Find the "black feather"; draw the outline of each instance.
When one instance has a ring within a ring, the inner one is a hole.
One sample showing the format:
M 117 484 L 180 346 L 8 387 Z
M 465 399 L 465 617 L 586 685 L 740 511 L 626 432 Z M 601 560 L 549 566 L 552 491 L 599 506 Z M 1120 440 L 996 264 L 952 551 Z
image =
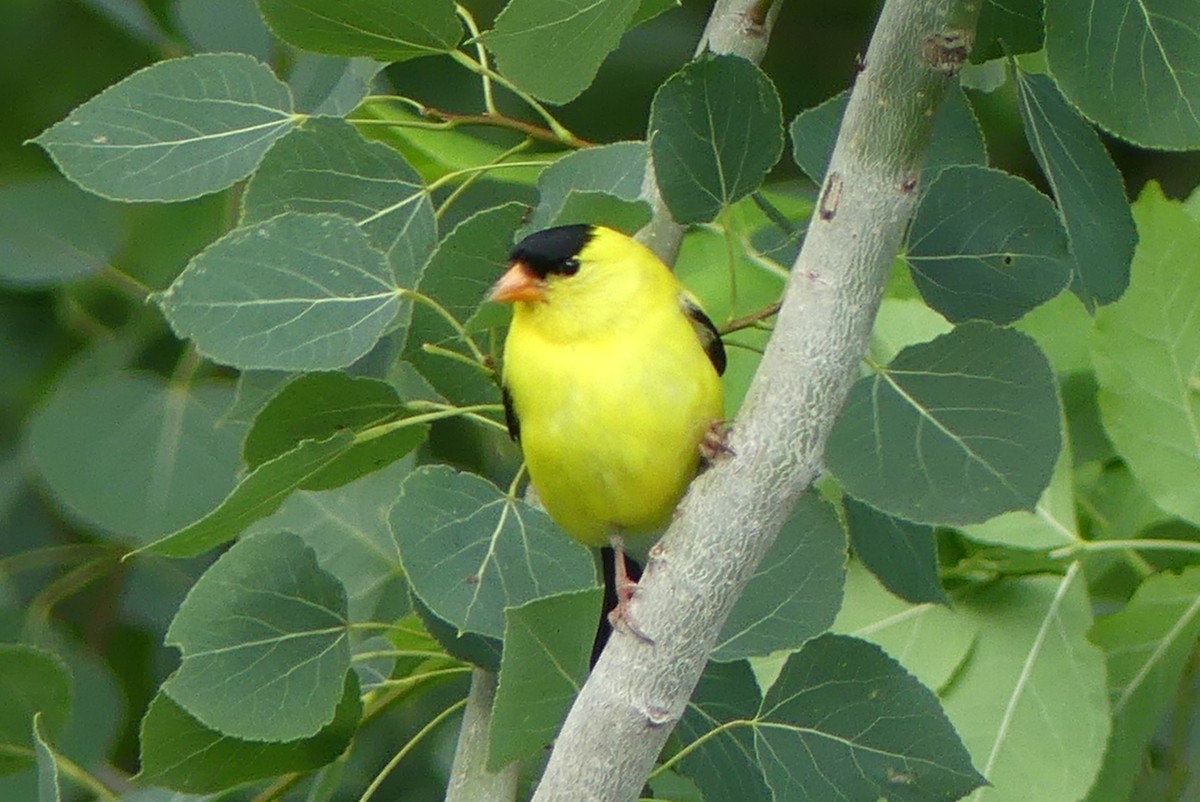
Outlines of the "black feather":
M 685 295 L 680 295 L 681 307 L 689 319 L 714 368 L 719 376 L 723 374 L 726 368 L 727 360 L 726 353 L 719 333 L 714 324 L 701 308 Z
M 520 437 L 520 422 L 514 407 L 511 394 L 506 386 L 502 386 L 502 401 L 504 408 L 507 427 L 512 440 L 519 441 Z
M 545 279 L 549 274 L 572 275 L 578 271 L 580 264 L 577 257 L 594 235 L 593 226 L 584 224 L 575 224 L 546 229 L 527 236 L 512 249 L 509 259 L 513 262 L 521 262 L 540 278 Z

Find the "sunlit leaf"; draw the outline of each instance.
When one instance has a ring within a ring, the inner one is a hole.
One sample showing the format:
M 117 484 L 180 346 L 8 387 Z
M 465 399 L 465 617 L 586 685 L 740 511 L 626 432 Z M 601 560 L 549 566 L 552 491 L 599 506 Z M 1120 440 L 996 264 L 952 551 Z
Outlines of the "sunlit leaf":
M 448 52 L 456 46 L 464 34 L 451 0 L 406 0 L 402 4 L 382 0 L 257 0 L 260 9 L 272 31 L 283 40 L 301 49 L 334 55 L 369 57 L 379 61 L 391 62 Z

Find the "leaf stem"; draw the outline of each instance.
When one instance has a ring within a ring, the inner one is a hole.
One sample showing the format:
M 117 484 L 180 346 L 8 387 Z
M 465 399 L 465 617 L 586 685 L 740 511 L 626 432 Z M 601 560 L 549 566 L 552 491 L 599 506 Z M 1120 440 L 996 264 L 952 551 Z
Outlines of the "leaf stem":
M 782 302 L 777 301 L 745 316 L 731 320 L 718 328 L 719 334 L 723 336 L 738 331 L 755 327 L 760 321 L 778 314 Z
M 456 200 L 474 183 L 487 173 L 483 170 L 479 170 L 472 173 L 447 196 L 435 212 L 435 217 L 440 221 L 448 207 Z M 528 137 L 517 145 L 503 152 L 488 164 L 481 167 L 500 167 L 506 159 L 528 148 L 534 141 Z M 433 185 L 431 183 L 430 192 Z
M 433 730 L 451 716 L 466 705 L 466 698 L 456 702 L 437 715 L 407 742 L 380 771 L 360 797 L 358 802 L 368 802 L 393 770 L 408 753 Z
M 497 409 L 499 405 L 491 404 L 483 404 L 465 407 L 448 407 L 442 410 L 403 418 L 366 429 L 358 433 L 355 437 L 355 443 L 359 444 L 371 441 L 390 433 L 410 426 L 454 417 L 473 412 L 492 411 Z
M 544 167 L 552 163 L 554 159 L 513 162 L 490 163 L 462 169 L 447 173 L 430 183 L 427 187 L 427 191 L 431 192 L 461 177 L 497 169 L 536 167 Z
M 401 678 L 389 679 L 379 682 L 376 687 L 383 688 L 402 688 L 412 686 L 433 678 L 469 673 L 473 670 L 471 666 L 460 665 L 450 668 L 430 671 Z
M 482 365 L 487 366 L 488 362 L 480 349 L 462 323 L 442 305 L 430 297 L 415 290 L 399 288 L 400 297 L 407 297 L 414 301 L 423 305 L 440 315 L 458 334 L 471 351 L 474 358 Z
M 455 3 L 456 12 L 466 25 L 473 41 L 478 61 L 484 68 L 489 68 L 486 50 L 479 40 L 480 30 L 471 12 L 460 3 Z M 493 94 L 492 79 L 488 74 L 480 74 L 482 85 L 485 109 L 489 115 L 498 115 Z
M 753 724 L 754 720 L 738 719 L 723 723 L 709 731 L 677 752 L 670 758 L 653 770 L 648 776 L 648 780 L 655 778 L 679 762 L 690 753 L 721 733 L 734 727 Z
M 1082 541 L 1051 551 L 1048 556 L 1053 559 L 1062 559 L 1075 556 L 1081 553 L 1130 550 L 1137 551 L 1178 551 L 1200 553 L 1200 542 L 1195 541 L 1160 539 L 1148 539 L 1139 539 Z

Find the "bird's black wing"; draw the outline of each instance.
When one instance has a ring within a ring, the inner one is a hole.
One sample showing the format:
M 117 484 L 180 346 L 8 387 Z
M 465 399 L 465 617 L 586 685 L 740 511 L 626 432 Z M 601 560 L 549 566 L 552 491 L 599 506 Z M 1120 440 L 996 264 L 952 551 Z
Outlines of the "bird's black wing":
M 723 375 L 727 361 L 725 349 L 717 329 L 711 320 L 693 299 L 686 294 L 680 294 L 680 303 L 683 311 L 688 318 L 718 375 Z
M 520 437 L 520 422 L 514 407 L 511 394 L 506 386 L 502 386 L 502 399 L 508 431 L 511 438 L 515 441 L 519 441 Z

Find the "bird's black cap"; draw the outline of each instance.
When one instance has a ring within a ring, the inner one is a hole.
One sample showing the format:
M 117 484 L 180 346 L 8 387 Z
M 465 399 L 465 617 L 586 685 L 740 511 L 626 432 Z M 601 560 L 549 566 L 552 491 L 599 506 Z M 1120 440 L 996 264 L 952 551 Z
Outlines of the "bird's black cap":
M 575 224 L 546 229 L 527 236 L 514 247 L 510 254 L 510 261 L 523 263 L 540 278 L 545 279 L 549 274 L 572 275 L 579 270 L 578 255 L 592 238 L 594 231 L 592 226 L 585 224 Z

